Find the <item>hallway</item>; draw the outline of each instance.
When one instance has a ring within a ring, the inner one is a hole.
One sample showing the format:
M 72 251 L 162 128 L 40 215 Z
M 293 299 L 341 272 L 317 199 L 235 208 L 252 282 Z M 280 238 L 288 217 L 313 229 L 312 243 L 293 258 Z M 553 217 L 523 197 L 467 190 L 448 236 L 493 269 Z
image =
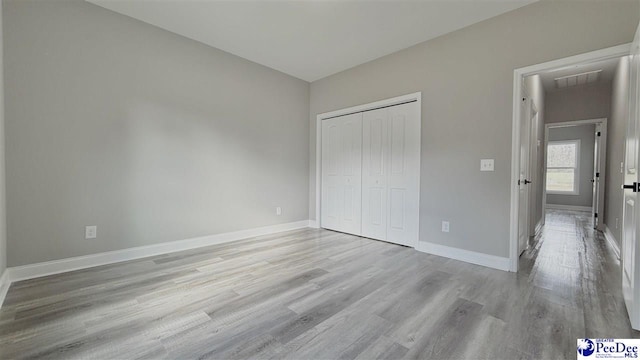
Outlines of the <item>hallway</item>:
M 530 286 L 528 313 L 537 314 L 530 318 L 539 321 L 541 326 L 547 321 L 552 333 L 562 334 L 566 338 L 639 338 L 640 332 L 631 329 L 622 296 L 620 263 L 613 249 L 602 233 L 593 230 L 593 220 L 588 212 L 557 210 L 547 210 L 546 223 L 541 232 L 532 241 L 531 247 L 521 255 L 519 276 L 527 278 Z M 537 326 L 534 322 L 531 330 L 535 330 Z M 536 331 L 531 331 L 531 336 L 536 336 Z M 562 318 L 561 323 L 554 320 Z

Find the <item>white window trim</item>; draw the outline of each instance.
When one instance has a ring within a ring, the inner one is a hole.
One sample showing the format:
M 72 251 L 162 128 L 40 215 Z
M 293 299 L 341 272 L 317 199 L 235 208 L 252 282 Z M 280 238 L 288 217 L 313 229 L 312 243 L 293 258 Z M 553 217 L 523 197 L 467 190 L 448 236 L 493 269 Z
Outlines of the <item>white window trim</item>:
M 574 178 L 574 191 L 570 192 L 564 191 L 555 191 L 549 190 L 545 188 L 546 194 L 561 195 L 572 195 L 576 196 L 580 194 L 579 190 L 580 178 L 580 171 L 581 149 L 581 142 L 580 138 L 575 140 L 568 140 L 548 141 L 545 151 L 548 158 L 548 150 L 548 146 L 555 145 L 576 144 L 576 164 Z M 545 177 L 546 177 L 549 167 L 548 164 L 547 167 L 545 170 Z M 547 158 L 547 164 L 549 163 Z

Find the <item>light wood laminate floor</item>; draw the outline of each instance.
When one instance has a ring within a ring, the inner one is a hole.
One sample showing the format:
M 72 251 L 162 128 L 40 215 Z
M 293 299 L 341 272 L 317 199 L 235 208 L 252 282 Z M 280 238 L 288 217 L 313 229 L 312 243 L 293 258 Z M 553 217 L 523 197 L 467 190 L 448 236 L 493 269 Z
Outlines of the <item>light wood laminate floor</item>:
M 409 248 L 324 230 L 305 229 L 183 252 L 14 283 L 0 312 L 0 358 L 113 358 L 320 359 L 576 359 L 576 338 L 588 337 L 611 338 L 640 337 L 640 333 L 631 330 L 621 295 L 619 263 L 603 236 L 591 230 L 589 213 L 550 211 L 545 228 L 520 260 L 521 272 L 514 274 L 421 253 Z

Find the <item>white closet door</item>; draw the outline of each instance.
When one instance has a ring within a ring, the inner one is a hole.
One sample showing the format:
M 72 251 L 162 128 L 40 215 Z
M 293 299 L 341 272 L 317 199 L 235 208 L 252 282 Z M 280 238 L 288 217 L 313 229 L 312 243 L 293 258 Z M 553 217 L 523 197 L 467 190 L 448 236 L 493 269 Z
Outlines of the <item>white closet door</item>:
M 340 118 L 336 118 L 322 121 L 322 153 L 321 157 L 322 163 L 321 218 L 321 224 L 324 228 L 338 230 L 340 221 L 339 199 L 341 179 L 341 171 L 342 161 L 340 151 Z
M 356 113 L 322 121 L 322 192 L 321 215 L 321 227 L 357 235 L 361 235 L 361 200 L 362 140 L 362 113 Z
M 380 240 L 387 240 L 387 184 L 388 176 L 387 172 L 388 154 L 388 108 L 364 112 L 363 119 L 362 193 L 362 236 Z
M 419 214 L 420 142 L 420 122 L 418 104 L 414 102 L 388 108 L 388 165 L 388 175 L 387 241 L 409 246 L 416 246 L 418 240 Z

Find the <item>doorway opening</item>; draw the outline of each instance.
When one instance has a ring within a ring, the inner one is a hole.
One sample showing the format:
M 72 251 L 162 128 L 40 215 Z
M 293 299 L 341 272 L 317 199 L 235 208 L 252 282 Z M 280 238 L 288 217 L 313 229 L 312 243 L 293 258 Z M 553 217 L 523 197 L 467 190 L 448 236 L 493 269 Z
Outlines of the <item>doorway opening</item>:
M 640 329 L 640 302 L 635 295 L 638 288 L 635 261 L 636 225 L 640 224 L 635 206 L 640 189 L 638 177 L 638 144 L 640 140 L 640 98 L 637 90 L 640 86 L 640 29 L 632 46 L 623 45 L 516 70 L 514 74 L 514 109 L 512 143 L 512 171 L 510 257 L 512 271 L 518 271 L 519 265 L 525 274 L 558 274 L 559 286 L 570 289 L 582 286 L 561 277 L 568 271 L 594 271 L 605 266 L 608 270 L 602 275 L 613 277 L 618 270 L 622 273 L 621 288 L 631 325 L 635 329 Z M 604 262 L 600 265 L 586 261 L 598 251 Z M 540 277 L 532 281 L 545 281 Z
M 605 206 L 607 131 L 607 118 L 594 119 L 582 120 L 545 124 L 545 154 L 543 185 L 543 207 L 545 211 L 551 209 L 590 212 L 595 230 L 605 231 L 603 217 Z
M 606 233 L 608 226 L 618 228 L 618 221 L 606 224 L 604 218 L 606 211 L 605 205 L 607 153 L 607 138 L 611 129 L 613 77 L 617 75 L 622 59 L 628 59 L 631 45 L 627 44 L 514 70 L 512 149 L 510 242 L 510 271 L 518 272 L 519 256 L 531 246 L 531 241 L 545 227 L 545 215 L 548 209 L 559 209 L 585 211 L 591 212 L 595 228 Z M 617 124 L 616 129 L 616 143 L 623 147 L 618 130 L 626 126 Z M 613 155 L 621 157 L 623 151 L 616 148 Z

